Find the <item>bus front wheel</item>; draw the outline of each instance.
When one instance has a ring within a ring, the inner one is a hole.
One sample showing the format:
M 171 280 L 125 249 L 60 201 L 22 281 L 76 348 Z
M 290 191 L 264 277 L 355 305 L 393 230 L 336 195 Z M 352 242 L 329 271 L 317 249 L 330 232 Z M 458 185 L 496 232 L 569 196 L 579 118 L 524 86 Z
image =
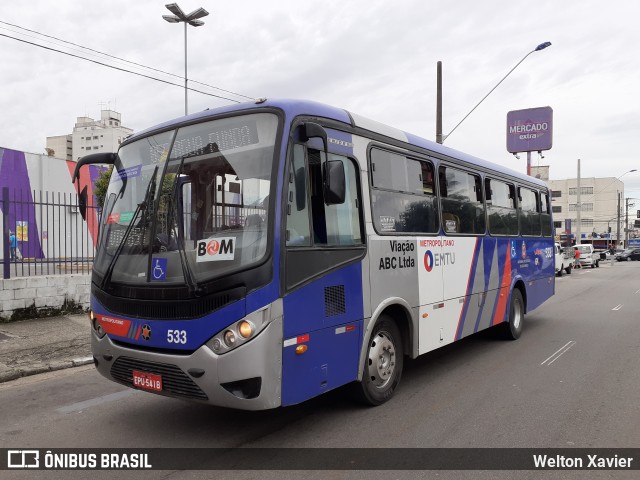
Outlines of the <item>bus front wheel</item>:
M 391 317 L 384 315 L 379 319 L 374 328 L 368 344 L 367 353 L 365 360 L 362 381 L 357 384 L 357 393 L 360 400 L 370 405 L 375 406 L 382 404 L 392 397 L 400 381 L 403 367 L 403 349 L 402 338 L 398 327 Z
M 507 323 L 503 324 L 503 331 L 506 338 L 510 340 L 515 340 L 519 338 L 522 332 L 525 313 L 524 303 L 522 295 L 519 289 L 515 288 L 514 289 L 511 296 L 509 315 L 509 319 Z

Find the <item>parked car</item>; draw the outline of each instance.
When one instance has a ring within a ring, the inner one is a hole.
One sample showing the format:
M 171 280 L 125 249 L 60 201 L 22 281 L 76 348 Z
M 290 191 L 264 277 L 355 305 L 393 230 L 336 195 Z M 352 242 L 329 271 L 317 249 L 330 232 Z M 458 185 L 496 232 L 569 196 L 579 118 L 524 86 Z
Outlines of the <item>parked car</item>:
M 615 257 L 617 261 L 623 261 L 640 260 L 640 248 L 631 248 L 633 249 L 628 249 L 623 251 L 623 252 L 616 254 Z
M 573 260 L 572 256 L 561 247 L 559 243 L 555 243 L 555 272 L 557 276 L 561 277 L 564 273 L 571 274 L 572 269 L 573 265 Z
M 595 268 L 599 267 L 600 255 L 594 251 L 593 245 L 589 244 L 581 244 L 573 246 L 574 250 L 580 250 L 580 258 L 579 260 L 582 267 L 590 266 L 591 268 Z
M 609 255 L 609 251 L 608 250 L 598 249 L 600 250 L 595 250 L 595 253 L 599 255 L 600 260 L 603 261 L 607 259 Z

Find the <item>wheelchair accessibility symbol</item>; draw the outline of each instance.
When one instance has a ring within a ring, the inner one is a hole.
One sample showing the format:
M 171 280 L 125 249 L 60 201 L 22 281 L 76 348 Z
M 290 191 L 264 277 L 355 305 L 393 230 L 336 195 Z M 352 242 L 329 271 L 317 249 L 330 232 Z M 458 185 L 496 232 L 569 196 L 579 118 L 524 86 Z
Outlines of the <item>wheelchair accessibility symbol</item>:
M 152 273 L 151 271 L 152 280 L 158 281 L 162 281 L 166 280 L 167 264 L 167 258 L 154 258 L 152 261 Z

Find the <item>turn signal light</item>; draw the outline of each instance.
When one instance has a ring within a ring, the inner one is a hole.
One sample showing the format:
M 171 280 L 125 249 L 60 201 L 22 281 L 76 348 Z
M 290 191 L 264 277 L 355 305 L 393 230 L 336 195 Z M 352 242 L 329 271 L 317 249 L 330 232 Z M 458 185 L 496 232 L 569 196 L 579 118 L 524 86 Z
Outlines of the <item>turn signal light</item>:
M 295 353 L 298 355 L 304 354 L 308 349 L 308 347 L 306 344 L 303 344 L 296 346 Z

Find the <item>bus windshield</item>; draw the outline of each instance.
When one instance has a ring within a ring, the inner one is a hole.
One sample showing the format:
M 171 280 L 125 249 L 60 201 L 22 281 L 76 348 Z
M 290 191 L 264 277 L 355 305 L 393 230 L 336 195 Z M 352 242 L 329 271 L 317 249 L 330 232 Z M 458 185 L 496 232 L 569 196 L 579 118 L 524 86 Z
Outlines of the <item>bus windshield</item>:
M 226 118 L 187 126 L 149 136 L 124 145 L 119 151 L 103 206 L 98 253 L 94 266 L 95 272 L 103 278 L 103 285 L 109 281 L 128 284 L 144 284 L 148 282 L 177 283 L 195 287 L 202 282 L 244 268 L 262 259 L 266 253 L 270 220 L 268 215 L 269 195 L 273 174 L 274 150 L 278 121 L 274 114 L 262 113 Z

